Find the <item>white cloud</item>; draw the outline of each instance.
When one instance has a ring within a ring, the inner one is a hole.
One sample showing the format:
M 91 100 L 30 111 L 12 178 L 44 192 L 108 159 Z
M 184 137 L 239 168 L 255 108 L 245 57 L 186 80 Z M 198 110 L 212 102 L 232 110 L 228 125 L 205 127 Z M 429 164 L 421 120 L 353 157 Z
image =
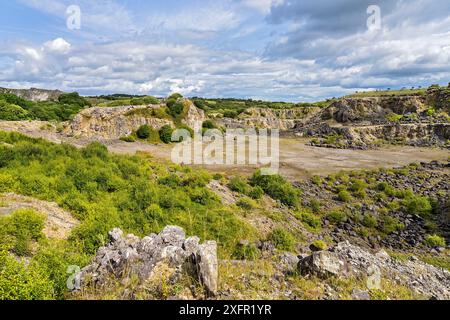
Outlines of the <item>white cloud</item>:
M 49 51 L 52 52 L 60 54 L 68 54 L 71 48 L 71 44 L 62 38 L 58 38 L 51 41 L 49 41 L 44 44 L 44 48 Z
M 264 14 L 268 14 L 270 11 L 272 6 L 274 5 L 278 5 L 282 4 L 285 0 L 243 0 L 243 4 L 251 8 L 255 9 Z

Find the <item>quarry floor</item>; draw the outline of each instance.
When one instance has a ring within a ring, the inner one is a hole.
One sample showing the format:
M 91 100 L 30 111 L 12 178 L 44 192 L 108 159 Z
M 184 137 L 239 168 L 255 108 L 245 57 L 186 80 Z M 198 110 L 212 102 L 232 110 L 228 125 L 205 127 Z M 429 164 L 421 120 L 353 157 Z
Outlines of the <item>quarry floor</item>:
M 398 167 L 414 162 L 437 160 L 444 161 L 450 158 L 450 151 L 445 149 L 402 146 L 386 146 L 371 150 L 334 149 L 308 146 L 308 138 L 280 138 L 279 172 L 284 176 L 292 180 L 304 178 L 313 175 L 325 175 L 344 170 L 369 169 L 383 167 Z M 35 121 L 0 121 L 0 131 L 16 131 L 32 137 L 41 137 L 54 142 L 65 142 L 81 147 L 95 140 L 91 138 L 78 138 L 68 137 L 53 130 L 45 128 L 45 122 Z M 173 145 L 160 144 L 156 145 L 143 142 L 126 142 L 118 140 L 104 140 L 100 142 L 105 144 L 111 152 L 122 154 L 134 154 L 138 151 L 148 152 L 156 159 L 170 160 Z M 251 174 L 259 166 L 251 165 L 194 165 L 215 172 L 222 172 L 228 174 Z

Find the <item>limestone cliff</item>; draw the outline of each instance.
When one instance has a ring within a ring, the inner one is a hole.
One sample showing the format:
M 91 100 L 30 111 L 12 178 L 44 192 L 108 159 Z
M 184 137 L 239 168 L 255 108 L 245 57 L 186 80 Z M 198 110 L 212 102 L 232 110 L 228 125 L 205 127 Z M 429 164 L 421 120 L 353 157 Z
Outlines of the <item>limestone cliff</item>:
M 215 120 L 218 124 L 227 128 L 257 128 L 278 129 L 282 131 L 286 131 L 294 129 L 298 123 L 306 123 L 314 115 L 318 113 L 321 109 L 317 107 L 305 107 L 303 108 L 277 109 L 259 108 L 252 108 L 248 109 L 239 115 L 236 119 L 226 118 L 219 118 Z
M 16 95 L 24 99 L 34 101 L 38 101 L 57 100 L 60 95 L 65 93 L 59 90 L 50 90 L 33 88 L 27 89 L 18 89 L 0 88 L 0 93 L 8 93 Z
M 162 106 L 158 105 L 152 105 L 150 106 L 131 106 L 109 107 L 95 107 L 86 109 L 79 113 L 68 125 L 63 131 L 68 135 L 78 137 L 95 137 L 107 139 L 117 139 L 130 134 L 141 126 L 146 124 L 157 130 L 165 125 L 173 125 L 171 121 L 167 119 L 161 119 L 155 116 L 154 111 Z

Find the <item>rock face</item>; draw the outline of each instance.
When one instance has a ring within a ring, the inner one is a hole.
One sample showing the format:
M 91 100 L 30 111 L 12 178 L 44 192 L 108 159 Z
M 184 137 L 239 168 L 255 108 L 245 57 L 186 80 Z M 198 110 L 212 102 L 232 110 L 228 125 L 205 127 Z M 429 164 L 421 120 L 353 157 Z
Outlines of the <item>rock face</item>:
M 384 97 L 343 98 L 335 101 L 324 111 L 323 116 L 325 118 L 332 118 L 341 123 L 352 122 L 371 121 L 369 122 L 382 121 L 386 115 L 392 112 L 399 114 L 422 112 L 427 109 L 426 101 L 427 103 L 426 96 L 402 96 L 392 97 L 386 96 Z
M 9 93 L 14 94 L 24 99 L 34 101 L 38 101 L 57 100 L 60 95 L 64 93 L 64 92 L 57 90 L 50 90 L 33 88 L 27 89 L 18 89 L 0 88 L 0 93 Z
M 254 128 L 277 129 L 281 131 L 286 131 L 294 129 L 299 123 L 305 123 L 321 109 L 317 107 L 301 107 L 303 108 L 280 109 L 250 108 L 239 115 L 236 119 L 226 118 L 215 119 L 218 124 L 227 128 Z
M 73 120 L 64 128 L 64 133 L 70 136 L 88 138 L 97 137 L 103 139 L 116 139 L 129 135 L 136 130 L 142 125 L 148 125 L 158 131 L 162 126 L 167 125 L 174 127 L 176 126 L 169 116 L 163 114 L 160 109 L 165 107 L 164 103 L 159 105 L 137 106 L 101 107 L 95 107 L 86 109 L 77 114 Z M 195 107 L 191 101 L 184 99 L 183 102 L 186 106 L 185 108 L 186 116 L 180 121 L 193 129 L 195 123 L 201 124 L 206 118 L 203 111 Z
M 155 117 L 153 111 L 162 106 L 158 105 L 152 105 L 150 106 L 132 106 L 110 107 L 95 107 L 86 109 L 77 114 L 73 120 L 69 124 L 64 131 L 67 135 L 78 137 L 96 137 L 106 139 L 117 139 L 130 134 L 141 126 L 146 124 L 157 130 L 166 125 L 173 125 L 171 121 Z
M 347 242 L 342 242 L 328 251 L 317 252 L 301 260 L 297 266 L 302 274 L 313 274 L 320 277 L 325 278 L 332 276 L 352 276 L 366 278 L 369 289 L 381 286 L 380 280 L 386 278 L 393 280 L 413 289 L 416 292 L 429 298 L 440 299 L 450 299 L 450 272 L 442 268 L 438 268 L 427 264 L 419 260 L 413 256 L 407 261 L 400 261 L 390 257 L 386 252 L 382 250 L 374 254 Z
M 90 264 L 82 269 L 76 276 L 75 290 L 79 290 L 88 284 L 101 285 L 112 276 L 120 279 L 134 275 L 138 277 L 141 284 L 150 278 L 155 278 L 163 265 L 173 271 L 171 277 L 175 281 L 182 272 L 186 272 L 200 281 L 206 289 L 206 293 L 212 296 L 218 293 L 218 271 L 217 246 L 215 241 L 208 241 L 199 245 L 199 237 L 193 237 L 185 238 L 185 234 L 182 228 L 174 226 L 166 226 L 160 234 L 152 234 L 141 239 L 131 234 L 124 236 L 122 230 L 116 228 L 109 232 L 109 244 L 98 249 L 96 256 Z

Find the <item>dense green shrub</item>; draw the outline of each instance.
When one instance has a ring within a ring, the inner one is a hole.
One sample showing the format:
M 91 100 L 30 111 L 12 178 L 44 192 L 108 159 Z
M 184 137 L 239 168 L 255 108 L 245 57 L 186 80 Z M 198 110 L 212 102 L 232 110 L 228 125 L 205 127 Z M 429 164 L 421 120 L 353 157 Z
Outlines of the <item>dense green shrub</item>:
M 321 227 L 321 222 L 320 218 L 310 213 L 306 212 L 302 212 L 301 211 L 300 216 L 301 221 L 311 228 L 315 230 L 316 230 Z
M 423 216 L 427 216 L 432 213 L 433 208 L 428 197 L 422 197 L 416 196 L 418 197 L 411 197 L 405 200 L 405 205 L 408 213 Z
M 236 202 L 236 205 L 242 208 L 242 209 L 249 210 L 253 209 L 257 207 L 257 203 L 253 199 L 246 197 L 244 197 L 240 199 Z
M 404 229 L 404 224 L 400 222 L 398 218 L 393 217 L 384 215 L 381 219 L 381 231 L 385 233 L 386 234 L 390 234 L 394 232 L 394 231 L 398 231 Z
M 444 238 L 437 235 L 427 235 L 425 239 L 425 242 L 428 246 L 433 247 L 444 247 L 446 246 L 446 242 Z
M 242 260 L 250 260 L 250 261 L 259 259 L 261 256 L 261 251 L 257 248 L 255 244 L 251 243 L 247 244 L 241 244 L 241 243 L 236 245 L 235 251 L 233 252 L 233 256 L 235 259 Z
M 233 191 L 238 192 L 244 194 L 248 194 L 251 188 L 251 187 L 243 177 L 239 176 L 236 176 L 231 178 L 228 184 L 228 187 Z
M 252 176 L 250 181 L 252 185 L 261 187 L 268 195 L 284 204 L 295 207 L 299 205 L 299 192 L 288 182 L 281 176 L 277 174 L 273 175 L 262 175 L 261 170 L 257 170 Z
M 29 113 L 21 107 L 17 105 L 8 103 L 5 101 L 0 100 L 0 119 L 5 120 L 12 121 L 23 120 L 28 118 L 29 117 Z
M 159 134 L 161 141 L 167 144 L 171 142 L 173 130 L 169 125 L 165 125 L 159 130 Z
M 137 137 L 141 139 L 146 139 L 150 137 L 151 128 L 148 125 L 144 124 L 146 125 L 141 125 L 136 132 Z
M 168 103 L 167 106 L 168 108 L 168 112 L 171 116 L 175 118 L 182 114 L 183 110 L 184 110 L 184 106 L 183 102 L 179 101 L 178 101 L 174 103 Z
M 345 213 L 342 211 L 338 210 L 334 210 L 327 214 L 327 219 L 332 223 L 338 223 L 346 221 L 347 217 Z
M 32 241 L 37 241 L 43 237 L 42 230 L 43 230 L 45 218 L 41 215 L 30 209 L 18 209 L 9 216 L 0 217 L 0 224 L 1 228 L 0 233 L 0 243 L 5 242 L 11 246 L 14 253 L 20 256 L 29 255 L 31 252 L 31 245 Z
M 268 238 L 269 241 L 272 241 L 276 248 L 280 250 L 290 251 L 294 251 L 295 239 L 292 234 L 285 230 L 286 229 L 279 228 L 275 228 L 270 234 Z
M 251 189 L 248 193 L 248 196 L 256 200 L 261 199 L 264 194 L 264 192 L 262 188 L 258 186 L 256 186 L 252 188 Z
M 23 263 L 18 261 L 12 256 L 4 248 L 0 248 L 0 300 L 46 300 L 55 298 L 54 293 L 53 284 L 38 268 L 31 265 L 27 267 Z
M 58 98 L 58 101 L 63 104 L 70 105 L 75 105 L 79 107 L 80 109 L 86 107 L 90 106 L 90 104 L 85 98 L 81 97 L 78 93 L 74 92 L 74 93 L 61 94 Z
M 346 190 L 341 190 L 340 192 L 339 190 L 338 197 L 337 195 L 339 201 L 345 202 L 349 202 L 351 200 L 351 196 L 349 192 Z
M 208 129 L 212 129 L 216 128 L 216 126 L 211 120 L 207 120 L 202 123 L 202 128 Z
M 362 223 L 365 227 L 370 228 L 374 228 L 378 225 L 378 221 L 376 217 L 370 214 L 365 214 L 362 220 Z

